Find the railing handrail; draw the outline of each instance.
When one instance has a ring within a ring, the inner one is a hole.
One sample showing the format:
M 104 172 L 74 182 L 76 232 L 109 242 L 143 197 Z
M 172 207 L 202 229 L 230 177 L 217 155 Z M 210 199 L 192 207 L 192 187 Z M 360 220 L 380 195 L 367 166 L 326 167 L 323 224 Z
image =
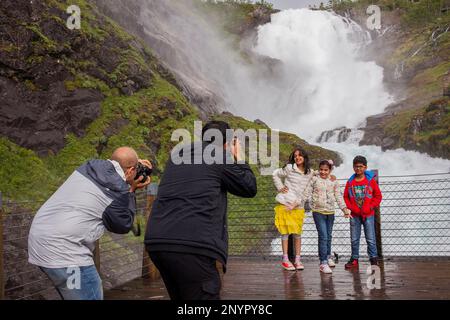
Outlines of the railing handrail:
M 450 245 L 449 237 L 441 237 L 450 227 L 450 203 L 438 199 L 447 199 L 450 188 L 450 172 L 445 173 L 419 174 L 396 176 L 380 176 L 382 191 L 387 202 L 382 207 L 384 255 L 388 257 L 400 257 L 404 255 L 419 257 L 438 256 L 448 256 Z M 276 203 L 274 197 L 276 191 L 269 179 L 263 181 L 259 190 L 258 199 L 240 199 L 232 197 L 229 202 L 229 217 L 228 226 L 230 237 L 230 256 L 263 257 L 278 258 L 277 232 L 273 222 L 273 207 Z M 28 278 L 36 269 L 26 265 L 26 261 L 17 270 L 12 267 L 18 264 L 19 255 L 11 255 L 10 250 L 19 248 L 20 257 L 25 257 L 26 251 L 26 232 L 31 220 L 27 215 L 33 216 L 35 208 L 27 209 L 26 204 L 38 201 L 28 201 L 8 202 L 0 197 L 0 207 L 7 210 L 10 205 L 12 215 L 5 214 L 0 219 L 0 228 L 5 234 L 5 240 L 0 239 L 0 277 L 2 268 L 8 274 L 0 280 L 5 280 L 10 277 L 17 277 L 19 283 L 11 287 L 8 282 L 7 297 L 18 299 L 42 298 L 44 292 L 53 293 L 42 288 L 49 283 L 40 284 L 35 277 Z M 132 277 L 145 276 L 156 277 L 157 273 L 144 249 L 143 253 L 137 242 L 141 243 L 141 239 L 110 235 L 100 243 L 102 258 L 102 271 L 113 273 L 114 286 L 116 281 L 127 281 Z M 334 245 L 341 256 L 345 256 L 348 251 L 347 220 L 337 214 L 335 228 Z M 304 226 L 304 256 L 315 256 L 316 234 L 311 217 L 309 214 Z M 138 202 L 138 213 L 148 218 L 148 209 L 144 204 L 149 198 L 143 193 Z M 398 192 L 412 192 L 404 202 L 399 200 Z M 426 177 L 430 179 L 423 178 L 406 180 L 410 177 Z M 126 259 L 114 261 L 124 255 Z M 405 188 L 406 183 L 414 184 Z M 419 209 L 411 210 L 412 205 Z M 1 249 L 4 244 L 4 255 Z

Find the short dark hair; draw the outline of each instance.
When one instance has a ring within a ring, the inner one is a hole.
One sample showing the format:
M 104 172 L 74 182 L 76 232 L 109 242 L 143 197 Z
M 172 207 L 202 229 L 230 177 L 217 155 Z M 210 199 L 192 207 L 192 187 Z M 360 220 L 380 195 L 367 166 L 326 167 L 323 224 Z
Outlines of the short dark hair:
M 207 141 L 205 139 L 205 134 L 208 130 L 213 129 L 219 130 L 221 132 L 223 140 L 221 144 L 225 144 L 227 141 L 227 136 L 226 131 L 230 129 L 232 129 L 231 128 L 228 123 L 227 123 L 223 121 L 209 121 L 209 122 L 205 124 L 202 130 L 202 140 L 208 142 L 214 142 L 214 137 L 210 138 L 212 139 Z
M 353 165 L 360 164 L 364 164 L 362 165 L 367 166 L 367 159 L 363 156 L 357 155 L 359 156 L 356 156 L 353 160 Z
M 328 166 L 331 171 L 333 169 L 333 165 L 331 164 L 329 160 L 321 160 L 319 164 L 319 169 L 322 166 L 326 165 L 327 166 Z

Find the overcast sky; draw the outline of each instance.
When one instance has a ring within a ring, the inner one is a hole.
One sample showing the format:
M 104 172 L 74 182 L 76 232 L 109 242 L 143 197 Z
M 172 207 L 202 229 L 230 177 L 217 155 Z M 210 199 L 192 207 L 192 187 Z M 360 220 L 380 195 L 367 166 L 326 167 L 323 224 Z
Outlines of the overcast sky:
M 318 6 L 322 1 L 325 5 L 328 1 L 329 0 L 269 0 L 267 1 L 273 3 L 275 8 L 279 9 L 300 8 L 307 8 L 311 3 L 311 5 L 315 4 Z

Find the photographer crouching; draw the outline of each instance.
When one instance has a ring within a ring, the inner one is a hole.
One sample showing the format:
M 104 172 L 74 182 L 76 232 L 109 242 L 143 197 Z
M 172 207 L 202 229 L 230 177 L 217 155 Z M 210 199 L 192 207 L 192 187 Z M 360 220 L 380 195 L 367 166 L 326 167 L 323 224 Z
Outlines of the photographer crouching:
M 80 166 L 44 204 L 37 212 L 32 223 L 28 240 L 28 248 L 29 262 L 39 267 L 51 280 L 63 300 L 103 300 L 102 282 L 94 264 L 93 255 L 95 243 L 103 234 L 105 229 L 113 233 L 126 234 L 132 229 L 136 208 L 135 190 L 146 187 L 151 181 L 150 177 L 152 166 L 148 160 L 139 160 L 136 152 L 131 147 L 121 147 L 114 151 L 110 160 L 91 160 Z

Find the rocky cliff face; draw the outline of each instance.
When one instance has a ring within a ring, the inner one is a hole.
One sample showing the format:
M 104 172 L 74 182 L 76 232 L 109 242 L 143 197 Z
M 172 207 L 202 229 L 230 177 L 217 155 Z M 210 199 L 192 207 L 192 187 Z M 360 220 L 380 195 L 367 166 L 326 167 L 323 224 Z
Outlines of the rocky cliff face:
M 105 19 L 98 16 L 91 16 L 90 29 L 70 30 L 64 25 L 68 16 L 58 5 L 64 4 L 50 1 L 22 1 L 2 0 L 0 4 L 0 65 L 0 93 L 2 100 L 0 107 L 0 133 L 23 147 L 34 150 L 40 155 L 55 154 L 64 147 L 66 135 L 71 133 L 78 137 L 83 137 L 87 126 L 100 115 L 101 109 L 100 104 L 105 97 L 102 88 L 116 88 L 121 94 L 129 95 L 145 87 L 150 86 L 153 72 L 147 65 L 155 63 L 152 57 L 138 43 L 122 37 L 112 29 L 100 30 L 99 26 L 107 25 Z M 139 53 L 142 58 L 133 60 L 128 54 Z
M 402 147 L 407 150 L 415 150 L 426 153 L 432 156 L 450 159 L 450 99 L 447 95 L 441 98 L 433 101 L 424 109 L 422 109 L 400 112 L 399 116 L 386 119 L 383 127 L 382 127 L 384 139 L 380 144 L 386 149 L 390 149 Z
M 190 16 L 192 1 L 156 1 L 134 0 L 130 1 L 122 0 L 95 0 L 96 5 L 102 13 L 116 21 L 130 33 L 144 40 L 154 51 L 160 61 L 172 72 L 175 77 L 172 82 L 187 96 L 192 103 L 199 107 L 202 114 L 214 113 L 219 111 L 219 105 L 223 106 L 223 100 L 216 92 L 214 85 L 199 71 L 200 67 L 189 63 L 192 59 L 188 55 L 194 55 L 190 41 L 196 37 L 193 28 L 200 30 L 206 30 L 200 26 L 201 22 Z M 185 35 L 180 38 L 180 33 Z
M 222 31 L 238 36 L 239 40 L 254 36 L 257 26 L 270 21 L 270 15 L 274 11 L 264 6 L 245 5 L 229 3 L 208 5 L 196 0 L 149 1 L 145 0 L 94 0 L 101 12 L 116 21 L 129 32 L 143 39 L 155 52 L 158 58 L 174 75 L 179 88 L 189 99 L 191 103 L 197 106 L 205 117 L 209 114 L 219 113 L 227 109 L 227 103 L 221 88 L 214 79 L 214 73 L 220 73 L 220 70 L 210 70 L 205 67 L 205 60 L 220 60 L 229 50 L 219 38 L 226 38 Z
M 43 273 L 27 263 L 27 237 L 32 217 L 38 208 L 82 162 L 92 158 L 107 159 L 116 147 L 128 145 L 136 149 L 142 158 L 149 158 L 155 166 L 155 181 L 162 171 L 172 148 L 177 142 L 171 141 L 171 134 L 176 129 L 184 128 L 193 131 L 193 121 L 206 118 L 215 107 L 209 110 L 203 96 L 198 102 L 190 90 L 202 88 L 201 83 L 193 81 L 199 88 L 180 83 L 178 78 L 159 61 L 145 41 L 131 35 L 109 18 L 101 13 L 92 1 L 78 0 L 74 1 L 56 0 L 31 1 L 27 0 L 1 0 L 0 6 L 0 188 L 7 210 L 2 218 L 4 246 L 6 293 L 7 299 L 55 299 L 59 297 Z M 143 247 L 141 239 L 119 238 L 107 233 L 101 244 L 101 271 L 106 289 L 140 275 Z M 310 153 L 314 166 L 322 158 L 341 159 L 334 152 L 308 144 L 295 135 L 280 132 L 280 161 L 284 162 L 294 146 L 300 144 Z M 230 114 L 214 114 L 211 118 L 228 121 L 233 127 L 271 129 L 262 123 L 254 123 Z M 81 30 L 70 30 L 66 27 L 67 7 L 74 3 L 80 6 L 82 14 Z M 169 13 L 159 12 L 161 24 Z M 182 56 L 174 54 L 174 59 L 183 64 Z M 134 10 L 132 1 L 127 1 L 128 9 Z M 258 177 L 258 181 L 263 180 L 270 182 L 270 178 Z M 169 55 L 174 51 L 166 46 Z M 258 175 L 258 168 L 254 164 L 253 168 Z M 205 104 L 203 115 L 199 112 Z M 160 6 L 167 1 L 159 0 Z
M 178 67 L 184 64 L 183 55 L 189 53 L 189 42 L 196 39 L 180 39 L 178 44 L 170 42 L 178 40 L 169 37 L 170 32 L 162 26 L 169 19 L 180 17 L 165 7 L 166 1 L 150 1 L 154 7 L 144 9 L 146 16 L 157 13 L 154 29 L 162 28 L 154 36 L 154 40 L 163 34 L 168 36 L 152 43 L 160 49 L 159 55 L 164 56 L 166 60 L 160 62 L 146 41 L 128 33 L 98 8 L 93 1 L 79 0 L 75 1 L 82 11 L 81 30 L 69 30 L 65 24 L 69 15 L 65 11 L 72 2 L 62 0 L 22 1 L 2 0 L 0 4 L 0 150 L 0 167 L 8 170 L 0 170 L 0 189 L 6 197 L 14 199 L 46 199 L 75 168 L 87 159 L 109 157 L 113 149 L 122 145 L 129 145 L 135 148 L 141 156 L 151 159 L 156 167 L 156 175 L 162 171 L 170 150 L 176 143 L 170 140 L 172 131 L 179 128 L 192 129 L 194 120 L 210 118 L 217 105 L 215 99 L 213 104 L 199 92 L 208 88 L 192 74 L 193 81 L 185 83 L 167 68 L 169 62 L 174 61 L 172 68 L 188 80 L 191 74 Z M 327 150 L 309 145 L 294 135 L 286 135 L 282 142 L 281 161 L 287 158 L 287 154 L 295 144 L 301 144 L 311 152 L 312 157 L 323 154 L 330 158 L 340 159 L 338 155 Z M 140 13 L 139 0 L 123 2 L 117 9 L 122 10 L 131 30 L 138 32 L 141 26 L 134 21 L 141 21 L 133 14 Z M 260 19 L 261 15 L 247 16 L 254 6 L 247 7 L 236 26 L 248 19 Z M 226 117 L 230 120 L 239 119 L 236 123 L 250 127 L 259 125 L 234 116 Z M 187 49 L 178 54 L 179 45 Z M 185 4 L 181 1 L 174 1 L 183 8 Z M 215 73 L 214 69 L 201 72 Z M 163 42 L 174 47 L 158 44 Z
M 340 127 L 342 128 L 337 128 L 333 130 L 324 131 L 318 138 L 317 141 L 318 143 L 333 142 L 342 143 L 348 140 L 349 137 L 352 131 L 353 130 L 345 127 Z

